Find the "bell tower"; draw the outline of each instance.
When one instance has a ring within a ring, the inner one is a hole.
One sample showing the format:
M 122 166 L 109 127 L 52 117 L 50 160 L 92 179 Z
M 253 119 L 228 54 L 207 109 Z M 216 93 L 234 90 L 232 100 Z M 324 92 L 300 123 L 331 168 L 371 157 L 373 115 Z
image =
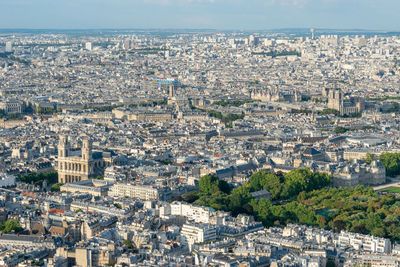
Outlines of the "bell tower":
M 91 140 L 87 137 L 84 137 L 82 140 L 82 159 L 86 161 L 90 161 L 92 158 L 92 144 Z
M 70 145 L 68 141 L 68 137 L 65 135 L 61 135 L 59 139 L 58 150 L 58 158 L 65 158 L 69 156 L 70 149 Z

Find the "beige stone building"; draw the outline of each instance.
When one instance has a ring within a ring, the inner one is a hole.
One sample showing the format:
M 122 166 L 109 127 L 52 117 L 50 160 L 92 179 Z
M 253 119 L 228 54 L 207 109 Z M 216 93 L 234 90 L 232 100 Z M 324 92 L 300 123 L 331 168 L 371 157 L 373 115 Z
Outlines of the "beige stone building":
M 69 141 L 67 136 L 63 135 L 60 138 L 58 146 L 58 179 L 59 183 L 67 183 L 76 182 L 89 179 L 91 177 L 95 177 L 103 174 L 105 168 L 112 165 L 112 161 L 111 156 L 101 152 L 92 153 L 92 144 L 89 138 L 86 137 L 82 138 L 82 147 L 80 151 L 72 151 L 70 145 Z
M 339 111 L 339 112 L 341 116 L 345 115 L 349 115 L 359 113 L 364 111 L 365 107 L 365 102 L 363 98 L 357 97 L 352 97 L 348 99 L 345 100 L 342 92 L 341 89 L 330 89 L 328 95 L 328 108 L 333 109 Z

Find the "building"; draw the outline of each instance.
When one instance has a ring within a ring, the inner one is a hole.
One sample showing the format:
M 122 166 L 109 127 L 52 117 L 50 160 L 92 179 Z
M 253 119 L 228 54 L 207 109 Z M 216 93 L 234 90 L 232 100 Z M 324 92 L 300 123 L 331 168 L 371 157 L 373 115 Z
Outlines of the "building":
M 173 115 L 172 113 L 165 112 L 150 112 L 146 111 L 144 112 L 138 111 L 127 116 L 127 120 L 132 121 L 157 121 L 172 120 L 174 116 Z
M 184 224 L 181 230 L 181 234 L 186 240 L 189 246 L 190 251 L 191 250 L 191 246 L 196 243 L 201 243 L 206 242 L 215 241 L 217 237 L 215 225 L 207 224 Z
M 170 78 L 168 79 L 153 79 L 147 78 L 142 82 L 142 86 L 141 87 L 146 90 L 152 91 L 153 90 L 158 90 L 167 94 L 170 98 L 175 97 L 177 89 L 178 89 L 180 85 L 179 81 Z
M 8 41 L 10 42 L 6 42 L 5 48 L 5 52 L 13 52 L 13 47 L 12 42 Z
M 363 112 L 365 108 L 365 102 L 363 98 L 357 97 L 352 97 L 348 99 L 345 100 L 341 89 L 328 89 L 328 108 L 333 109 L 339 111 L 339 112 L 341 116 L 355 114 Z
M 25 108 L 24 102 L 16 100 L 6 100 L 8 101 L 4 101 L 0 102 L 0 110 L 4 110 L 2 111 L 6 114 L 21 114 L 24 110 L 24 106 Z
M 391 241 L 388 239 L 355 233 L 351 233 L 346 231 L 341 231 L 338 238 L 338 245 L 342 247 L 352 247 L 357 250 L 360 250 L 375 253 L 382 253 L 389 254 L 391 251 Z
M 255 37 L 254 35 L 250 35 L 249 38 L 249 45 L 256 46 L 258 46 L 259 42 L 260 42 L 259 37 Z
M 269 102 L 287 101 L 288 102 L 297 102 L 301 101 L 302 97 L 301 93 L 299 93 L 296 89 L 293 93 L 293 91 L 282 91 L 281 89 L 277 88 L 257 88 L 250 91 L 250 95 L 251 99 Z
M 127 50 L 132 48 L 132 41 L 130 39 L 126 39 L 123 41 L 122 48 L 125 50 Z
M 86 193 L 90 194 L 94 196 L 106 196 L 109 188 L 110 186 L 106 181 L 95 179 L 87 179 L 89 180 L 85 180 L 79 181 L 75 183 L 70 183 L 63 185 L 60 187 L 60 191 L 65 192 L 69 192 L 74 193 L 78 192 L 82 193 Z
M 81 151 L 71 151 L 70 143 L 67 136 L 63 135 L 60 138 L 58 146 L 58 181 L 61 183 L 67 183 L 76 182 L 89 179 L 91 177 L 95 177 L 103 174 L 105 168 L 111 165 L 112 161 L 111 156 L 101 152 L 92 153 L 92 144 L 89 138 L 85 137 L 83 138 Z
M 91 42 L 87 42 L 85 45 L 86 50 L 91 51 L 92 49 L 92 43 Z
M 400 260 L 397 256 L 391 255 L 368 254 L 364 255 L 358 255 L 355 257 L 347 260 L 343 266 L 347 267 L 354 266 L 362 266 L 379 267 L 383 266 L 388 267 L 396 267 L 400 266 Z
M 342 187 L 346 186 L 367 185 L 377 185 L 382 184 L 386 182 L 386 170 L 384 166 L 378 161 L 372 161 L 370 165 L 364 164 L 359 160 L 353 160 L 351 164 L 339 165 L 333 173 L 333 182 L 335 186 Z
M 0 246 L 9 248 L 14 247 L 18 248 L 16 247 L 23 248 L 21 247 L 40 248 L 46 248 L 53 249 L 55 248 L 55 244 L 53 240 L 51 239 L 47 239 L 43 237 L 28 235 L 3 234 L 1 235 L 0 236 Z
M 13 175 L 9 175 L 5 173 L 1 173 L 3 174 L 0 174 L 0 187 L 10 187 L 15 186 L 16 182 L 16 177 Z
M 171 190 L 168 188 L 155 188 L 150 186 L 138 185 L 119 183 L 115 183 L 111 188 L 109 194 L 110 196 L 135 198 L 143 200 L 166 200 L 170 199 L 171 195 Z
M 207 207 L 197 206 L 196 206 L 189 204 L 176 201 L 170 204 L 170 206 L 171 210 L 170 215 L 181 216 L 187 217 L 189 219 L 187 220 L 192 220 L 198 223 L 208 223 L 210 219 L 211 213 L 211 209 Z
M 58 257 L 69 260 L 76 263 L 76 266 L 86 267 L 97 266 L 107 266 L 110 262 L 110 261 L 114 259 L 114 245 L 110 245 L 106 246 L 92 247 L 94 246 L 86 247 L 79 247 L 71 249 L 67 249 L 64 247 L 58 248 L 56 253 L 56 257 Z

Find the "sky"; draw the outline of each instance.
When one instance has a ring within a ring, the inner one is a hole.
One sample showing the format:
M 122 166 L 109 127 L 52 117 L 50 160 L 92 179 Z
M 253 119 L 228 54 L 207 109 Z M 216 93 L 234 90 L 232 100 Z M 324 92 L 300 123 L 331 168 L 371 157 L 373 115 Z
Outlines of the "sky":
M 7 29 L 107 29 L 145 29 L 149 28 L 174 29 L 197 29 L 238 30 L 264 30 L 284 28 L 302 28 L 359 29 L 394 31 L 400 31 L 400 0 L 0 0 L 0 29 Z

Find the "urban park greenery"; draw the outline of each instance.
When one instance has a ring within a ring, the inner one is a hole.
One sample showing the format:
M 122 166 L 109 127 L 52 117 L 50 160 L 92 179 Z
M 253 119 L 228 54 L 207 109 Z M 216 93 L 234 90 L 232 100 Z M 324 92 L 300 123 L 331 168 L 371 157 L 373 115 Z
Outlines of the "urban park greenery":
M 0 231 L 4 233 L 17 232 L 17 233 L 22 231 L 23 230 L 20 225 L 17 219 L 11 219 L 4 222 L 0 222 Z
M 240 213 L 252 215 L 266 226 L 283 226 L 289 223 L 297 223 L 340 231 L 345 229 L 354 232 L 389 238 L 400 242 L 400 199 L 393 194 L 378 195 L 372 188 L 362 186 L 339 188 L 330 187 L 331 183 L 331 176 L 325 173 L 313 172 L 305 167 L 283 174 L 274 174 L 266 172 L 257 172 L 251 176 L 249 182 L 233 189 L 229 188 L 225 182 L 220 180 L 214 175 L 207 175 L 200 178 L 198 192 L 193 192 L 183 195 L 181 200 L 195 204 L 209 207 L 219 210 L 230 211 L 234 217 Z M 258 200 L 252 197 L 251 192 L 265 189 L 271 193 L 271 199 L 262 199 Z
M 392 177 L 396 176 L 400 174 L 400 153 L 395 153 L 383 152 L 385 153 L 381 153 L 378 158 L 381 163 L 385 166 L 387 176 L 391 176 Z
M 36 173 L 22 174 L 17 177 L 22 181 L 20 182 L 31 184 L 29 183 L 40 184 L 44 181 L 46 181 L 48 184 L 52 184 L 57 183 L 58 179 L 58 175 L 57 171 L 48 171 L 50 172 Z

